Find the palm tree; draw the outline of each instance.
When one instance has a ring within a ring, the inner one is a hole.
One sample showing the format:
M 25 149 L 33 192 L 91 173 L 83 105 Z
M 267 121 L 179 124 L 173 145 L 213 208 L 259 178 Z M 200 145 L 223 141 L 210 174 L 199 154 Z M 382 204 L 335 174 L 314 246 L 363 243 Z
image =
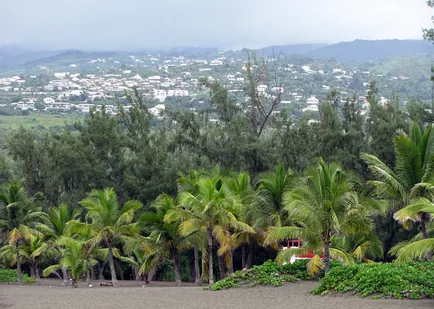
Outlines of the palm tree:
M 29 237 L 24 244 L 19 247 L 20 255 L 26 258 L 30 264 L 31 270 L 31 277 L 35 277 L 39 283 L 40 279 L 40 273 L 39 264 L 42 257 L 48 257 L 53 254 L 53 250 L 50 250 L 50 245 L 44 240 L 43 236 L 38 233 L 39 235 L 36 236 L 31 234 L 30 233 Z
M 246 224 L 238 220 L 236 216 L 240 211 L 242 206 L 239 197 L 229 194 L 229 190 L 225 187 L 221 176 L 213 177 L 202 177 L 195 183 L 196 195 L 189 192 L 180 192 L 179 197 L 180 205 L 175 210 L 169 211 L 165 218 L 166 222 L 171 222 L 180 221 L 180 234 L 184 236 L 188 236 L 194 233 L 198 233 L 202 232 L 206 235 L 207 243 L 206 255 L 208 256 L 208 275 L 210 284 L 214 284 L 213 265 L 213 243 L 215 239 L 220 244 L 227 244 L 228 234 L 228 229 L 232 229 L 236 231 L 244 231 L 254 233 L 254 230 Z
M 77 208 L 71 211 L 66 203 L 59 206 L 50 208 L 47 214 L 46 218 L 47 223 L 41 223 L 37 224 L 36 229 L 43 233 L 45 240 L 55 248 L 56 248 L 60 257 L 62 254 L 63 246 L 59 245 L 58 240 L 63 236 L 68 236 L 68 232 L 67 227 L 69 221 L 76 219 L 79 214 L 80 210 Z M 62 267 L 63 281 L 65 285 L 68 281 L 68 275 L 66 269 Z
M 113 286 L 115 286 L 117 282 L 113 256 L 114 250 L 114 241 L 125 235 L 132 235 L 136 233 L 136 224 L 132 223 L 135 213 L 142 208 L 142 204 L 138 201 L 134 200 L 127 201 L 120 209 L 116 193 L 113 188 L 102 190 L 93 190 L 88 197 L 84 199 L 79 203 L 87 209 L 86 219 L 91 223 L 82 223 L 76 220 L 71 222 L 71 230 L 77 233 L 88 234 L 90 233 L 91 249 L 95 248 L 98 244 L 103 243 L 107 246 L 108 252 L 107 256 L 109 262 Z
M 257 197 L 255 190 L 252 189 L 251 178 L 247 172 L 243 172 L 232 176 L 226 180 L 226 185 L 232 195 L 239 196 L 242 206 L 242 208 L 237 218 L 250 226 L 256 231 L 253 235 L 250 231 L 236 231 L 231 234 L 227 248 L 222 247 L 218 250 L 222 251 L 226 250 L 232 256 L 233 252 L 237 247 L 241 246 L 242 255 L 241 259 L 242 265 L 242 269 L 247 268 L 247 269 L 253 266 L 253 258 L 256 244 L 262 245 L 266 235 L 265 231 L 267 224 L 264 228 L 264 222 L 268 221 L 263 219 L 265 215 L 264 208 L 259 207 L 263 204 L 258 202 L 265 200 Z M 260 195 L 261 196 L 266 194 L 261 186 Z
M 373 210 L 382 210 L 382 203 L 361 198 L 356 190 L 357 179 L 350 173 L 344 172 L 338 163 L 326 164 L 321 158 L 317 165 L 308 169 L 304 178 L 300 184 L 284 194 L 284 202 L 286 210 L 291 214 L 291 218 L 294 223 L 292 226 L 272 227 L 265 243 L 300 237 L 303 242 L 302 248 L 287 249 L 280 252 L 278 256 L 278 262 L 286 262 L 295 254 L 305 254 L 311 250 L 317 253 L 308 265 L 312 273 L 319 268 L 323 268 L 326 273 L 330 270 L 330 257 L 338 257 L 348 262 L 348 255 L 338 248 L 331 247 L 333 237 L 337 235 L 369 235 L 374 225 L 369 216 Z M 321 264 L 320 253 L 324 253 L 324 265 Z
M 410 127 L 410 131 L 408 135 L 403 132 L 398 136 L 394 138 L 396 162 L 394 171 L 374 156 L 366 154 L 361 156 L 369 166 L 370 170 L 376 179 L 370 183 L 374 185 L 379 196 L 388 199 L 392 203 L 394 210 L 407 206 L 411 201 L 420 197 L 430 197 L 429 193 L 434 184 L 434 133 L 432 124 L 423 129 L 416 123 L 412 123 Z M 422 233 L 424 233 L 427 220 L 422 213 L 422 219 L 420 223 Z
M 397 256 L 397 261 L 406 261 L 425 258 L 427 260 L 431 260 L 434 252 L 434 237 L 430 236 L 427 229 L 415 237 L 409 242 L 404 242 L 400 243 L 391 249 L 391 253 Z M 434 204 L 426 198 L 419 198 L 409 205 L 398 211 L 394 214 L 394 218 L 403 224 L 407 224 L 410 222 L 420 222 L 427 219 L 431 221 L 434 219 Z
M 373 155 L 364 154 L 362 157 L 368 164 L 371 171 L 376 179 L 370 183 L 374 185 L 379 196 L 388 199 L 392 205 L 392 209 L 396 211 L 410 204 L 415 200 L 422 197 L 431 198 L 434 186 L 434 133 L 432 124 L 423 129 L 417 124 L 413 122 L 408 135 L 402 132 L 400 135 L 394 138 L 395 151 L 396 161 L 394 170 L 390 168 Z M 420 220 L 417 220 L 423 238 L 428 238 L 426 225 L 429 220 L 429 216 L 422 212 L 418 214 Z M 395 218 L 407 228 L 409 227 L 411 222 L 417 222 L 395 214 Z M 413 207 L 412 210 L 417 209 Z
M 256 183 L 257 189 L 257 201 L 250 206 L 250 211 L 252 211 L 254 216 L 260 225 L 265 229 L 269 226 L 284 226 L 289 224 L 289 214 L 283 203 L 283 199 L 284 193 L 294 185 L 297 179 L 295 173 L 290 169 L 285 169 L 283 164 L 279 164 L 273 172 L 264 173 L 259 176 Z
M 8 234 L 8 240 L 11 247 L 15 248 L 15 252 L 17 268 L 18 284 L 22 285 L 22 277 L 21 262 L 22 258 L 20 252 L 19 247 L 24 244 L 26 239 L 29 239 L 33 228 L 37 222 L 41 222 L 45 215 L 40 208 L 33 203 L 32 198 L 28 197 L 23 187 L 23 180 L 15 182 L 10 181 L 7 186 L 1 189 L 0 194 L 0 231 Z
M 77 279 L 83 276 L 85 272 L 89 271 L 90 267 L 91 267 L 97 263 L 97 261 L 89 256 L 89 243 L 82 240 L 72 238 L 65 236 L 61 236 L 58 241 L 59 245 L 63 245 L 65 249 L 62 253 L 62 257 L 59 264 L 52 265 L 43 270 L 43 276 L 47 276 L 59 269 L 65 268 L 70 271 L 72 282 L 72 288 L 77 288 Z
M 151 206 L 152 212 L 146 212 L 141 215 L 138 221 L 138 223 L 143 232 L 147 233 L 149 237 L 142 239 L 146 242 L 145 246 L 155 248 L 148 253 L 160 256 L 160 260 L 164 259 L 161 257 L 170 257 L 174 268 L 175 280 L 178 286 L 181 286 L 180 259 L 180 252 L 188 247 L 186 237 L 179 234 L 179 222 L 165 222 L 164 219 L 168 212 L 175 209 L 179 204 L 177 199 L 165 194 L 161 194 Z M 147 249 L 145 247 L 141 249 Z

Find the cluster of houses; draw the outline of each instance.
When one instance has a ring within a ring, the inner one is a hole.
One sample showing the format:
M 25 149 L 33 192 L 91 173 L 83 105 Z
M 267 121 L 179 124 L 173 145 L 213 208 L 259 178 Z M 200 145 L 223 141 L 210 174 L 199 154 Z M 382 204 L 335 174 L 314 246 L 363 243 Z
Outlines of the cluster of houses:
M 244 60 L 240 59 L 234 60 L 222 56 L 212 60 L 196 59 L 187 59 L 181 56 L 161 59 L 158 55 L 144 57 L 129 55 L 127 61 L 113 58 L 88 60 L 82 63 L 71 63 L 66 70 L 71 72 L 51 72 L 47 66 L 41 66 L 40 70 L 48 74 L 52 80 L 40 87 L 32 86 L 19 76 L 0 78 L 0 92 L 12 92 L 22 95 L 23 99 L 12 104 L 13 108 L 24 110 L 35 110 L 36 101 L 43 103 L 45 110 L 67 112 L 72 110 L 84 113 L 89 113 L 91 109 L 101 110 L 103 105 L 100 101 L 103 101 L 106 111 L 111 114 L 117 114 L 117 107 L 109 102 L 134 87 L 146 97 L 160 102 L 148 111 L 159 118 L 164 113 L 168 98 L 175 97 L 194 98 L 199 92 L 204 91 L 199 82 L 200 78 L 204 77 L 210 81 L 218 79 L 231 93 L 243 95 L 247 68 Z M 316 96 L 309 93 L 290 92 L 279 86 L 258 85 L 256 89 L 260 96 L 273 98 L 280 94 L 282 105 L 297 102 L 302 103 L 301 112 L 318 112 L 320 100 Z M 300 75 L 328 75 L 339 80 L 345 81 L 353 78 L 355 72 L 339 68 L 335 68 L 326 73 L 322 70 L 314 70 L 308 65 L 283 64 L 279 69 L 285 74 L 295 79 Z M 145 65 L 155 67 L 147 77 L 134 68 Z M 362 107 L 362 114 L 368 113 L 370 107 L 365 97 L 360 96 L 359 101 Z M 117 66 L 117 70 L 103 71 L 108 65 Z M 331 89 L 329 85 L 319 85 L 323 92 Z M 384 105 L 388 103 L 387 98 L 381 97 L 380 104 Z M 361 72 L 368 76 L 372 72 Z M 33 75 L 29 78 L 38 77 Z

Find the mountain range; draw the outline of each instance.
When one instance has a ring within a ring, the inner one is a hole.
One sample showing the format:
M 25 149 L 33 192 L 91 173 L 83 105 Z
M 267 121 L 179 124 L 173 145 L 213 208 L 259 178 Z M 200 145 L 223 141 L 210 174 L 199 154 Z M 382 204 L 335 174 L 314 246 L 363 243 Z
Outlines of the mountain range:
M 276 55 L 280 53 L 288 55 L 299 55 L 317 58 L 333 58 L 339 61 L 354 61 L 358 62 L 375 61 L 395 56 L 404 56 L 420 54 L 434 54 L 434 46 L 429 42 L 421 40 L 356 40 L 351 42 L 343 42 L 329 45 L 325 44 L 299 44 L 270 46 L 258 49 L 257 54 L 270 55 Z M 105 56 L 123 52 L 87 52 L 75 50 L 33 51 L 27 50 L 19 46 L 10 46 L 0 46 L 0 67 L 7 68 L 12 68 L 28 64 L 46 63 L 64 56 L 82 58 L 94 57 L 98 55 Z M 218 51 L 214 48 L 184 47 L 170 49 L 166 51 L 158 51 L 159 53 L 176 54 L 201 54 Z M 140 53 L 147 53 L 158 52 L 152 50 L 140 51 Z

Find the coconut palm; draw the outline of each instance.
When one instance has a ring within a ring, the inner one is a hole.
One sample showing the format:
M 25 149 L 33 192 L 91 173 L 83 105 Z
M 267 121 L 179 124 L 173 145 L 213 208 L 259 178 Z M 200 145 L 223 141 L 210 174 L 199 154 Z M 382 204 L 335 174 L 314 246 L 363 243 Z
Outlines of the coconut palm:
M 394 170 L 390 168 L 375 156 L 366 154 L 361 156 L 366 162 L 375 178 L 371 183 L 375 186 L 378 195 L 389 200 L 395 211 L 400 209 L 408 205 L 414 200 L 421 197 L 431 198 L 431 193 L 434 186 L 434 133 L 432 124 L 422 129 L 417 123 L 412 123 L 410 130 L 408 135 L 403 132 L 398 136 L 394 138 L 395 151 L 396 161 Z M 429 220 L 425 213 L 420 213 L 420 218 L 419 222 L 421 232 L 425 238 L 427 237 L 426 228 L 426 224 Z M 409 221 L 402 217 L 398 220 L 404 224 Z
M 88 271 L 91 267 L 98 262 L 89 255 L 89 250 L 88 246 L 92 244 L 91 243 L 65 236 L 61 236 L 58 241 L 59 245 L 64 246 L 65 249 L 62 253 L 62 257 L 60 260 L 59 264 L 52 265 L 43 270 L 43 276 L 47 276 L 56 271 L 62 268 L 66 268 L 70 272 L 72 281 L 72 288 L 77 288 L 77 279 L 83 276 L 84 273 Z
M 47 257 L 54 256 L 54 252 L 50 249 L 50 245 L 45 241 L 42 235 L 39 232 L 37 236 L 30 234 L 29 237 L 24 244 L 19 247 L 20 255 L 24 256 L 30 264 L 31 270 L 31 277 L 36 278 L 39 283 L 40 280 L 40 270 L 39 265 L 42 259 Z
M 164 257 L 169 257 L 172 261 L 177 285 L 181 287 L 180 258 L 180 252 L 188 248 L 187 237 L 179 234 L 179 222 L 165 222 L 164 219 L 168 212 L 175 209 L 179 204 L 176 198 L 174 198 L 166 194 L 161 194 L 150 207 L 152 211 L 143 213 L 138 220 L 138 224 L 142 231 L 148 235 L 149 237 L 142 239 L 147 243 L 143 244 L 149 248 L 155 248 L 147 251 L 153 256 L 160 256 L 159 260 L 163 260 Z M 142 249 L 146 249 L 146 247 L 142 247 Z
M 283 202 L 284 193 L 294 185 L 297 179 L 295 173 L 290 169 L 285 169 L 283 164 L 279 164 L 274 171 L 261 174 L 258 178 L 256 183 L 257 191 L 256 201 L 249 208 L 250 213 L 249 216 L 253 216 L 258 222 L 254 225 L 258 225 L 265 229 L 270 226 L 284 226 L 289 224 L 289 214 Z
M 240 213 L 242 205 L 238 196 L 229 194 L 229 190 L 225 187 L 221 176 L 213 177 L 202 177 L 195 183 L 196 195 L 189 192 L 181 192 L 179 195 L 180 206 L 173 210 L 168 212 L 165 218 L 166 222 L 171 222 L 180 221 L 180 235 L 187 236 L 196 233 L 205 233 L 207 241 L 208 271 L 209 283 L 214 284 L 213 267 L 213 244 L 214 240 L 221 244 L 226 244 L 229 236 L 228 230 L 243 231 L 254 233 L 254 231 L 251 227 L 237 219 L 236 215 Z
M 107 253 L 111 274 L 113 286 L 117 283 L 114 261 L 114 242 L 125 235 L 132 235 L 136 233 L 136 224 L 132 223 L 135 213 L 142 208 L 142 204 L 138 201 L 134 200 L 127 201 L 121 208 L 119 205 L 116 193 L 112 187 L 104 190 L 93 190 L 88 197 L 82 200 L 80 204 L 85 207 L 87 211 L 86 218 L 87 222 L 83 223 L 76 220 L 70 221 L 70 231 L 77 234 L 89 235 L 91 244 L 90 250 L 92 250 L 102 243 L 105 245 L 108 250 Z
M 1 189 L 0 194 L 0 231 L 7 234 L 9 245 L 15 249 L 15 253 L 17 269 L 18 284 L 22 285 L 22 279 L 21 262 L 22 258 L 20 252 L 19 247 L 24 244 L 26 239 L 29 239 L 33 228 L 37 222 L 41 222 L 45 215 L 41 210 L 41 208 L 35 205 L 32 199 L 28 196 L 23 187 L 23 180 L 16 182 L 10 181 L 7 186 Z
M 266 235 L 263 224 L 267 220 L 263 220 L 264 214 L 261 210 L 264 208 L 259 207 L 260 203 L 258 201 L 255 190 L 252 188 L 250 175 L 246 172 L 238 173 L 233 175 L 226 180 L 226 185 L 232 195 L 239 196 L 242 205 L 242 209 L 237 218 L 250 226 L 256 231 L 253 235 L 250 231 L 235 231 L 231 234 L 229 243 L 225 246 L 221 246 L 219 251 L 224 252 L 229 252 L 232 258 L 233 251 L 238 247 L 241 246 L 242 255 L 241 260 L 243 269 L 253 267 L 253 258 L 256 244 L 262 245 Z M 266 193 L 260 191 L 262 195 Z
M 425 230 L 410 241 L 400 243 L 391 249 L 391 253 L 397 256 L 397 261 L 405 261 L 424 258 L 431 261 L 434 251 L 434 237 L 429 232 L 425 225 Z M 426 198 L 419 198 L 409 205 L 398 211 L 394 215 L 395 219 L 402 223 L 415 222 L 420 222 L 427 219 L 433 222 L 434 216 L 434 204 Z
M 35 226 L 37 230 L 43 233 L 45 239 L 49 244 L 59 252 L 59 259 L 62 254 L 63 246 L 59 245 L 58 240 L 63 236 L 68 236 L 67 229 L 68 222 L 72 220 L 76 219 L 79 214 L 80 210 L 76 207 L 74 210 L 70 210 L 67 204 L 62 204 L 59 206 L 50 208 L 47 214 L 46 219 L 47 223 L 39 223 Z M 65 285 L 68 281 L 68 275 L 66 269 L 62 267 L 63 280 Z
M 317 165 L 308 169 L 302 182 L 284 194 L 284 200 L 285 208 L 291 215 L 292 226 L 272 227 L 265 243 L 300 237 L 304 245 L 300 248 L 288 249 L 280 252 L 277 259 L 280 263 L 286 262 L 295 254 L 305 254 L 312 251 L 316 254 L 307 266 L 313 274 L 323 267 L 326 274 L 330 268 L 330 257 L 339 258 L 346 262 L 350 260 L 347 253 L 340 249 L 331 247 L 333 237 L 337 235 L 369 235 L 374 225 L 369 215 L 376 210 L 381 211 L 384 204 L 368 199 L 361 198 L 356 190 L 357 180 L 351 173 L 344 172 L 338 163 L 326 164 L 321 158 Z M 324 253 L 324 265 L 319 256 Z

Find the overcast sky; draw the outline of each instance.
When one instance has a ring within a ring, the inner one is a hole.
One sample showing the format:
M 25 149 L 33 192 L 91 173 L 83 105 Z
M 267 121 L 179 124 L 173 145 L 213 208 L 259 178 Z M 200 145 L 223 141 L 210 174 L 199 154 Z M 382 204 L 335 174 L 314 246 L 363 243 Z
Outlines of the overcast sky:
M 71 48 L 95 50 L 124 49 L 183 46 L 212 46 L 224 48 L 258 47 L 270 45 L 304 43 L 330 43 L 360 39 L 421 39 L 421 28 L 429 26 L 431 17 L 434 13 L 426 4 L 426 0 L 152 0 L 0 0 L 0 45 L 22 43 L 49 48 Z

